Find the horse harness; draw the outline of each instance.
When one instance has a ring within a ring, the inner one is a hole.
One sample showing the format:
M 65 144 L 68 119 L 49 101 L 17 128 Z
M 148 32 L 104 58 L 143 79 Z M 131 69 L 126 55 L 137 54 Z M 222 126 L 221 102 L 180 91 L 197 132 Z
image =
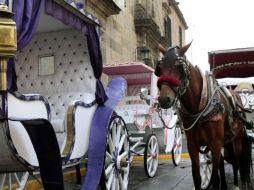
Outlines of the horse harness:
M 209 121 L 215 121 L 219 119 L 218 113 L 223 113 L 225 112 L 225 108 L 223 104 L 221 103 L 220 94 L 219 95 L 220 90 L 219 86 L 211 73 L 206 73 L 205 77 L 201 72 L 197 66 L 196 68 L 200 73 L 203 79 L 203 86 L 201 94 L 201 97 L 199 105 L 199 113 L 193 114 L 188 112 L 186 108 L 185 108 L 183 104 L 181 105 L 181 109 L 179 109 L 179 113 L 181 117 L 187 126 L 191 126 L 183 130 L 189 130 L 194 127 L 197 123 L 203 123 Z

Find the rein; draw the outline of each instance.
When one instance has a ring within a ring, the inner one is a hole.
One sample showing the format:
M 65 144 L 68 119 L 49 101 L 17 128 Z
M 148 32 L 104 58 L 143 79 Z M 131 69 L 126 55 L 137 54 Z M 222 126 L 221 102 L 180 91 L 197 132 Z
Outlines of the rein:
M 199 113 L 197 118 L 195 120 L 190 127 L 186 128 L 183 128 L 184 131 L 188 131 L 192 129 L 196 124 L 200 118 L 205 112 L 209 107 L 211 103 L 212 102 L 214 97 L 216 93 L 219 88 L 219 86 L 217 86 L 214 91 L 211 97 L 205 107 L 202 111 L 202 112 Z

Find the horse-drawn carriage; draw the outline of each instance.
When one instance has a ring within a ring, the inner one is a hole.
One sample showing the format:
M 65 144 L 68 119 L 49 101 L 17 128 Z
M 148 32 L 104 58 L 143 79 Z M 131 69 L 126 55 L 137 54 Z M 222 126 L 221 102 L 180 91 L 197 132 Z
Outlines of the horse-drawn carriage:
M 140 62 L 129 62 L 127 63 L 121 63 L 104 66 L 103 72 L 108 75 L 111 79 L 118 76 L 122 76 L 126 79 L 128 86 L 125 93 L 125 97 L 120 102 L 116 108 L 116 113 L 122 117 L 127 125 L 127 129 L 129 134 L 131 161 L 134 156 L 142 156 L 144 160 L 144 165 L 145 171 L 148 177 L 152 177 L 156 174 L 159 158 L 159 141 L 155 130 L 160 130 L 164 129 L 164 137 L 160 135 L 159 137 L 166 146 L 165 151 L 172 154 L 172 159 L 175 166 L 176 166 L 180 163 L 182 150 L 182 143 L 181 122 L 178 117 L 172 109 L 164 110 L 159 107 L 157 98 L 158 94 L 157 84 L 157 78 L 154 74 L 154 69 Z
M 12 14 L 1 1 L 0 9 L 2 18 L 0 28 L 1 90 L 2 104 L 0 126 L 0 189 L 7 188 L 12 189 L 13 185 L 18 189 L 24 189 L 29 174 L 40 171 L 43 185 L 45 189 L 64 189 L 62 168 L 77 166 L 85 159 L 87 166 L 86 177 L 81 189 L 95 189 L 101 180 L 101 187 L 105 189 L 127 189 L 130 163 L 129 140 L 125 124 L 122 118 L 114 113 L 114 109 L 124 94 L 127 82 L 122 78 L 117 78 L 110 81 L 105 92 L 100 80 L 102 69 L 102 60 L 97 30 L 98 20 L 88 13 L 73 1 L 54 0 L 36 1 L 32 0 L 26 1 L 7 1 L 15 14 L 14 19 L 17 25 L 17 39 L 15 24 L 11 19 Z M 8 62 L 8 79 L 6 77 L 7 60 Z M 19 51 L 15 54 L 17 46 Z M 8 81 L 8 89 L 5 82 Z
M 238 187 L 238 171 L 240 171 L 240 177 L 242 186 L 248 189 L 253 189 L 251 179 L 252 153 L 252 139 L 247 132 L 246 128 L 253 128 L 252 123 L 246 119 L 246 112 L 250 111 L 245 109 L 242 103 L 241 98 L 237 92 L 229 90 L 223 86 L 219 86 L 213 74 L 217 77 L 214 65 L 219 70 L 226 67 L 225 76 L 231 68 L 233 73 L 240 74 L 244 69 L 245 73 L 253 74 L 253 52 L 250 51 L 244 52 L 242 58 L 236 50 L 226 54 L 218 52 L 211 53 L 209 58 L 212 69 L 214 73 L 208 73 L 204 76 L 199 68 L 191 64 L 184 55 L 191 44 L 181 47 L 176 46 L 166 49 L 160 45 L 159 48 L 164 57 L 158 64 L 154 73 L 159 77 L 157 84 L 160 90 L 159 103 L 164 108 L 176 107 L 183 122 L 183 129 L 186 133 L 187 145 L 192 164 L 192 172 L 195 189 L 208 189 L 212 183 L 214 189 L 227 189 L 227 185 L 225 175 L 224 160 L 232 164 L 234 176 L 234 185 Z M 244 61 L 243 66 L 240 67 L 239 61 Z M 223 147 L 224 154 L 221 153 Z M 235 66 L 235 70 L 233 70 L 233 66 Z

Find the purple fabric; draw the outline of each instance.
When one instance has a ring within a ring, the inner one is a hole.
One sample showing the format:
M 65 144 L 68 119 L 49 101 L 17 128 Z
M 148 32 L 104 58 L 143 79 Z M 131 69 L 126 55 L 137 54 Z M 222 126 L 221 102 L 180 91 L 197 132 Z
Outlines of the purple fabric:
M 112 79 L 109 84 L 106 91 L 109 98 L 104 105 L 99 105 L 93 117 L 92 124 L 90 134 L 88 154 L 87 174 L 85 177 L 85 181 L 81 189 L 82 190 L 96 190 L 99 183 L 103 168 L 104 163 L 105 151 L 105 146 L 107 139 L 107 134 L 110 118 L 117 104 L 123 96 L 127 85 L 126 81 L 123 78 L 119 77 L 118 78 Z
M 40 12 L 41 0 L 19 0 L 17 1 L 13 1 L 13 10 L 12 10 L 14 14 L 13 19 L 16 23 L 17 31 L 17 46 L 18 50 L 19 50 L 25 47 L 31 40 L 36 30 L 40 16 Z M 8 90 L 12 91 L 16 91 L 17 89 L 17 85 L 16 83 L 17 79 L 16 75 L 14 62 L 14 58 L 11 58 L 8 60 L 7 77 Z
M 99 38 L 98 34 L 94 25 L 87 23 L 83 20 L 81 19 L 77 16 L 71 13 L 63 7 L 52 0 L 46 0 L 45 7 L 45 13 L 63 22 L 64 24 L 74 28 L 82 32 L 87 38 L 88 47 L 91 63 L 91 64 L 93 68 L 94 75 L 97 80 L 96 85 L 96 99 L 98 104 L 100 105 L 104 103 L 107 99 L 107 97 L 105 91 L 101 82 L 100 79 L 102 72 L 102 68 L 103 66 L 101 53 L 100 46 Z

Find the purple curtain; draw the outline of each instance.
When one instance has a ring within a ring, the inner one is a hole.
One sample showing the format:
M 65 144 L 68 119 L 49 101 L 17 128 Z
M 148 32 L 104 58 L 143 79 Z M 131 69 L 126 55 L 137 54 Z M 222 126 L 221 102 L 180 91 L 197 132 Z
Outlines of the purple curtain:
M 87 37 L 87 41 L 90 58 L 92 67 L 93 67 L 94 75 L 97 80 L 96 85 L 96 97 L 97 103 L 101 105 L 102 104 L 107 100 L 107 96 L 104 89 L 100 79 L 102 72 L 102 59 L 99 40 L 98 34 L 94 25 L 88 23 L 84 21 L 77 16 L 72 13 L 71 13 L 63 7 L 56 3 L 52 0 L 45 0 L 45 13 L 63 22 L 64 24 L 74 28 L 82 32 Z
M 40 12 L 41 0 L 18 0 L 14 1 L 13 2 L 13 9 L 14 15 L 13 19 L 16 23 L 17 27 L 17 46 L 18 50 L 19 50 L 25 47 L 31 40 L 36 30 L 40 16 Z M 17 83 L 16 85 L 17 79 L 15 70 L 14 59 L 15 58 L 10 58 L 8 62 L 7 76 L 8 88 L 9 91 L 16 91 L 17 89 Z

